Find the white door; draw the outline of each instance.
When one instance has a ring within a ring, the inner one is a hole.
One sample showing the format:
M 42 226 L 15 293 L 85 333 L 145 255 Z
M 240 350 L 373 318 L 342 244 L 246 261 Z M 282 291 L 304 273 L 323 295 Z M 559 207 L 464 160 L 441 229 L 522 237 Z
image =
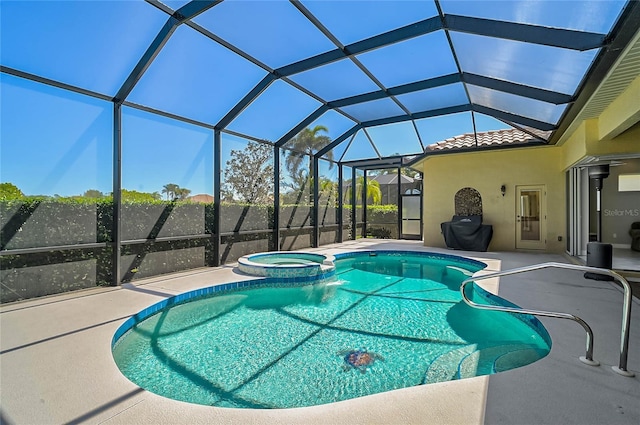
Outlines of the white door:
M 517 202 L 516 209 L 516 248 L 523 249 L 546 249 L 546 191 L 544 185 L 537 185 L 535 186 L 516 186 L 516 198 Z
M 420 240 L 422 237 L 421 231 L 422 227 L 422 194 L 402 194 L 402 218 L 401 239 L 411 239 Z

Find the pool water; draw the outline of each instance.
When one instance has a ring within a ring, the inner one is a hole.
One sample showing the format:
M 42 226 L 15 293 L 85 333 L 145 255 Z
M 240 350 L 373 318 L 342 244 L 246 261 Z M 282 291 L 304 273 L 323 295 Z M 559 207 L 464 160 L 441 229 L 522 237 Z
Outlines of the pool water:
M 286 264 L 322 264 L 326 257 L 322 255 L 307 253 L 285 252 L 280 252 L 276 253 L 256 254 L 247 257 L 252 261 L 256 263 L 267 264 L 275 264 L 279 265 Z
M 452 256 L 436 257 L 405 253 L 378 254 L 374 257 L 365 254 L 336 258 L 336 276 L 331 280 L 298 287 L 244 289 L 198 299 L 166 308 L 137 324 L 114 343 L 113 357 L 124 375 L 142 388 L 170 398 L 199 404 L 239 408 L 288 408 L 324 404 L 407 387 L 500 372 L 529 364 L 547 355 L 551 347 L 548 335 L 538 320 L 528 317 L 520 318 L 508 313 L 471 309 L 460 299 L 460 282 L 483 266 L 470 260 L 458 261 Z

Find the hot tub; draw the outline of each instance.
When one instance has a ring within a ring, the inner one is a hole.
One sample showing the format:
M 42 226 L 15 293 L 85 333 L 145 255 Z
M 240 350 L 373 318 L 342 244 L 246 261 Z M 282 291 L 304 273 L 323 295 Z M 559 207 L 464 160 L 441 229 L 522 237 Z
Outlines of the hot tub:
M 315 253 L 305 252 L 276 251 L 272 252 L 257 253 L 241 257 L 238 261 L 238 267 L 241 272 L 254 276 L 285 278 L 310 277 L 327 277 L 335 272 L 334 257 L 330 255 L 324 255 Z

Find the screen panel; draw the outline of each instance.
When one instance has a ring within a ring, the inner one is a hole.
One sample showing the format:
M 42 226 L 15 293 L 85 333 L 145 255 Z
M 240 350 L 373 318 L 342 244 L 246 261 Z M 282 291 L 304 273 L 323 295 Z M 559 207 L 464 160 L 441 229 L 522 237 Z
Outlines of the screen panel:
M 343 154 L 341 161 L 348 161 L 361 159 L 378 158 L 379 156 L 375 151 L 370 141 L 363 130 L 359 130 L 356 134 L 352 142 L 347 149 Z
M 389 98 L 383 98 L 376 100 L 357 104 L 341 107 L 340 109 L 349 115 L 361 122 L 397 116 L 406 114 L 399 105 Z
M 2 1 L 1 25 L 2 29 L 1 48 L 2 65 L 107 95 L 115 95 L 169 17 L 154 6 L 142 1 L 115 1 L 110 2 L 94 1 Z
M 187 26 L 180 26 L 170 39 L 130 94 L 128 100 L 132 102 L 177 115 L 214 125 L 266 75 L 265 71 Z
M 467 104 L 469 100 L 462 83 L 457 83 L 443 86 L 396 96 L 396 97 L 410 112 L 415 113 L 450 107 Z
M 507 93 L 476 86 L 468 85 L 469 94 L 473 103 L 484 106 L 544 122 L 553 124 L 557 123 L 567 106 L 565 105 L 557 105 Z
M 448 0 L 441 0 L 440 3 L 445 14 L 451 14 L 537 25 L 600 33 L 605 34 L 609 32 L 627 1 L 624 0 L 612 0 L 602 1 L 580 0 L 563 1 L 553 0 L 521 0 L 478 2 L 472 1 Z M 574 13 L 578 9 L 582 13 Z
M 279 139 L 319 107 L 320 103 L 285 82 L 278 80 L 272 84 L 228 125 L 229 129 L 246 135 L 273 142 Z
M 598 49 L 581 52 L 559 48 L 475 35 L 452 32 L 451 36 L 461 67 L 462 71 L 545 89 L 566 94 L 573 94 L 598 53 Z
M 326 146 L 353 126 L 355 123 L 341 114 L 333 110 L 329 110 L 316 120 L 298 133 L 296 136 L 283 145 L 285 148 L 300 151 L 298 152 L 316 153 Z M 334 150 L 330 150 L 324 157 L 329 160 L 340 158 L 334 156 Z
M 307 89 L 312 91 L 325 100 L 330 101 L 375 91 L 381 89 L 368 76 L 349 59 L 339 61 L 303 72 L 289 77 L 294 81 Z
M 383 157 L 410 154 L 422 153 L 422 149 L 412 122 L 407 121 L 403 122 L 366 128 L 378 151 Z
M 283 250 L 291 250 L 311 247 L 313 243 L 313 208 L 314 204 L 313 189 L 313 157 L 307 154 L 282 148 L 281 172 L 279 181 L 280 187 L 279 223 L 280 233 L 279 247 Z
M 449 74 L 458 72 L 458 70 L 447 39 L 443 31 L 439 31 L 387 46 L 358 55 L 357 57 L 369 71 L 373 73 L 387 88 Z
M 334 44 L 327 38 L 289 2 L 279 1 L 225 1 L 196 17 L 194 21 L 272 68 L 276 68 L 337 48 Z
M 213 170 L 213 134 L 212 130 L 131 108 L 124 107 L 122 111 L 122 185 L 121 236 L 123 243 L 120 270 L 122 281 L 126 282 L 166 273 L 206 266 L 213 252 L 208 235 L 212 233 L 214 175 Z
M 305 1 L 301 2 L 308 9 L 344 44 L 348 44 L 438 15 L 434 2 L 425 2 L 404 1 L 400 2 L 380 1 Z
M 220 261 L 227 264 L 246 254 L 272 250 L 274 178 L 274 148 L 270 145 L 222 133 L 221 138 L 221 165 L 222 169 L 221 182 L 220 226 L 222 241 L 220 249 Z
M 415 121 L 423 143 L 427 149 L 429 145 L 443 141 L 449 138 L 464 134 L 473 133 L 474 129 L 471 112 L 464 112 L 423 119 Z
M 2 175 L 0 186 L 0 248 L 9 252 L 0 258 L 1 303 L 10 302 L 97 286 L 111 283 L 111 248 L 105 244 L 111 242 L 113 218 L 112 177 L 113 107 L 111 103 L 5 74 L 0 74 L 1 105 L 0 110 L 0 168 Z M 42 250 L 23 252 L 44 247 L 56 247 L 56 251 Z
M 338 196 L 338 167 L 335 163 L 323 160 L 319 160 L 319 195 L 317 203 L 318 209 L 318 224 L 320 228 L 320 237 L 319 244 L 324 245 L 338 242 Z

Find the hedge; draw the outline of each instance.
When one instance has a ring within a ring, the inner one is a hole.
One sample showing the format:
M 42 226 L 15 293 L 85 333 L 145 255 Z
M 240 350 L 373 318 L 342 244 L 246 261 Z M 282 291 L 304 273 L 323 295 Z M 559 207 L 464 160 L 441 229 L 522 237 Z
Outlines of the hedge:
M 5 288 L 0 299 L 2 303 L 113 283 L 111 245 L 100 247 L 82 245 L 112 242 L 113 202 L 112 198 L 47 198 L 26 197 L 18 199 L 0 199 L 0 249 L 7 250 L 80 245 L 72 249 L 62 249 L 16 255 L 3 255 L 0 259 L 0 277 Z M 123 201 L 121 213 L 122 241 L 140 241 L 136 243 L 126 243 L 122 246 L 121 275 L 124 281 L 214 264 L 212 239 L 188 237 L 213 233 L 214 205 L 179 201 L 152 200 L 143 202 Z M 233 234 L 221 237 L 220 258 L 225 262 L 234 261 L 242 255 L 259 250 L 268 250 L 275 245 L 271 233 L 250 233 L 256 231 L 273 229 L 274 210 L 272 205 L 249 205 L 223 202 L 220 206 L 221 212 L 220 230 L 222 234 Z M 303 249 L 311 246 L 312 234 L 308 227 L 313 225 L 313 208 L 309 205 L 282 205 L 280 209 L 281 246 L 285 249 Z M 371 225 L 397 223 L 397 206 L 367 206 L 368 221 Z M 337 220 L 337 207 L 321 206 L 319 215 L 322 226 L 333 226 Z M 351 236 L 351 205 L 344 207 L 345 240 Z M 321 242 L 328 243 L 337 240 L 337 228 L 321 230 Z M 167 241 L 154 241 L 157 238 L 182 236 L 186 238 Z

